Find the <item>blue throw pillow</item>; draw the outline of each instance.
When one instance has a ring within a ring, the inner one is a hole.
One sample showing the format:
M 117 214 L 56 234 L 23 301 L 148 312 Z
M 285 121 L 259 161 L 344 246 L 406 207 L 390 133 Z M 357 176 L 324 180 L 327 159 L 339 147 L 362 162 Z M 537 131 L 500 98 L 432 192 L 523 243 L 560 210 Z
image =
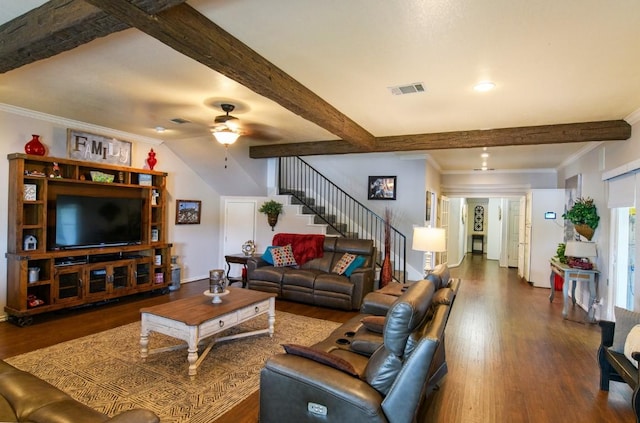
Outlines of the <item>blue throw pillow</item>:
M 273 258 L 271 253 L 271 249 L 275 247 L 273 246 L 268 246 L 265 251 L 261 257 L 264 261 L 272 265 L 273 265 Z
M 347 267 L 343 274 L 348 277 L 350 277 L 353 271 L 360 267 L 366 262 L 366 258 L 363 256 L 357 256 L 355 260 Z

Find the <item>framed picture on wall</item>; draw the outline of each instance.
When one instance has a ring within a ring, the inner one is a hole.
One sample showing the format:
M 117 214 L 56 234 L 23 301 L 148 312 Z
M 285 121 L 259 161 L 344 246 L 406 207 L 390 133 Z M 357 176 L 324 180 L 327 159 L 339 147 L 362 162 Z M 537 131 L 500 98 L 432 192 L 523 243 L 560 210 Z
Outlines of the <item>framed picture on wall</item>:
M 396 200 L 396 176 L 368 176 L 368 200 Z
M 201 214 L 201 201 L 197 200 L 176 200 L 176 215 L 175 224 L 200 224 Z

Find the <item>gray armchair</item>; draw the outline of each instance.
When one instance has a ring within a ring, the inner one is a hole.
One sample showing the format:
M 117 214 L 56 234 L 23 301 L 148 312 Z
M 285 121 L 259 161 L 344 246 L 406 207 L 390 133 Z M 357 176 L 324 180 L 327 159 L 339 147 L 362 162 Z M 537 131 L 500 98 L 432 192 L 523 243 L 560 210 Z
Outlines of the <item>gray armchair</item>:
M 279 354 L 269 359 L 261 372 L 260 401 L 260 423 L 309 422 L 377 422 L 408 423 L 413 421 L 425 396 L 430 366 L 443 334 L 449 307 L 438 307 L 432 317 L 427 317 L 435 287 L 429 281 L 412 286 L 394 302 L 386 316 L 383 331 L 383 344 L 369 357 L 331 343 L 329 339 L 315 345 L 310 349 L 330 359 L 326 360 L 290 354 Z M 338 365 L 326 364 L 333 357 Z M 343 365 L 351 368 L 349 372 L 342 370 Z

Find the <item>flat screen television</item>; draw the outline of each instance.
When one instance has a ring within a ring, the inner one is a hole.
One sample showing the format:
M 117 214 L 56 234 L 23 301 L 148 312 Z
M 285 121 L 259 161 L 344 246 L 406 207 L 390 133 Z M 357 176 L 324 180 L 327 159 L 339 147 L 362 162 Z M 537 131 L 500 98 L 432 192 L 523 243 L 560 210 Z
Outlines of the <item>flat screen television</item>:
M 71 195 L 58 195 L 56 198 L 55 235 L 50 242 L 50 248 L 55 250 L 64 249 L 140 244 L 142 239 L 142 198 L 104 197 L 95 197 Z

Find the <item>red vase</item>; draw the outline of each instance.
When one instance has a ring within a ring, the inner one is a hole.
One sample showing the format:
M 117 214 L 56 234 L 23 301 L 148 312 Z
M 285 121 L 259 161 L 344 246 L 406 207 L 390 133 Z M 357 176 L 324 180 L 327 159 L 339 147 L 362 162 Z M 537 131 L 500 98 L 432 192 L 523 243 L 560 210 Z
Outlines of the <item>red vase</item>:
M 25 144 L 25 152 L 30 155 L 35 155 L 44 156 L 46 151 L 45 146 L 41 143 L 39 139 L 39 135 L 32 134 L 32 138 L 29 142 Z
M 153 170 L 155 165 L 156 165 L 157 161 L 155 157 L 156 154 L 152 148 L 148 154 L 147 163 L 150 169 Z

